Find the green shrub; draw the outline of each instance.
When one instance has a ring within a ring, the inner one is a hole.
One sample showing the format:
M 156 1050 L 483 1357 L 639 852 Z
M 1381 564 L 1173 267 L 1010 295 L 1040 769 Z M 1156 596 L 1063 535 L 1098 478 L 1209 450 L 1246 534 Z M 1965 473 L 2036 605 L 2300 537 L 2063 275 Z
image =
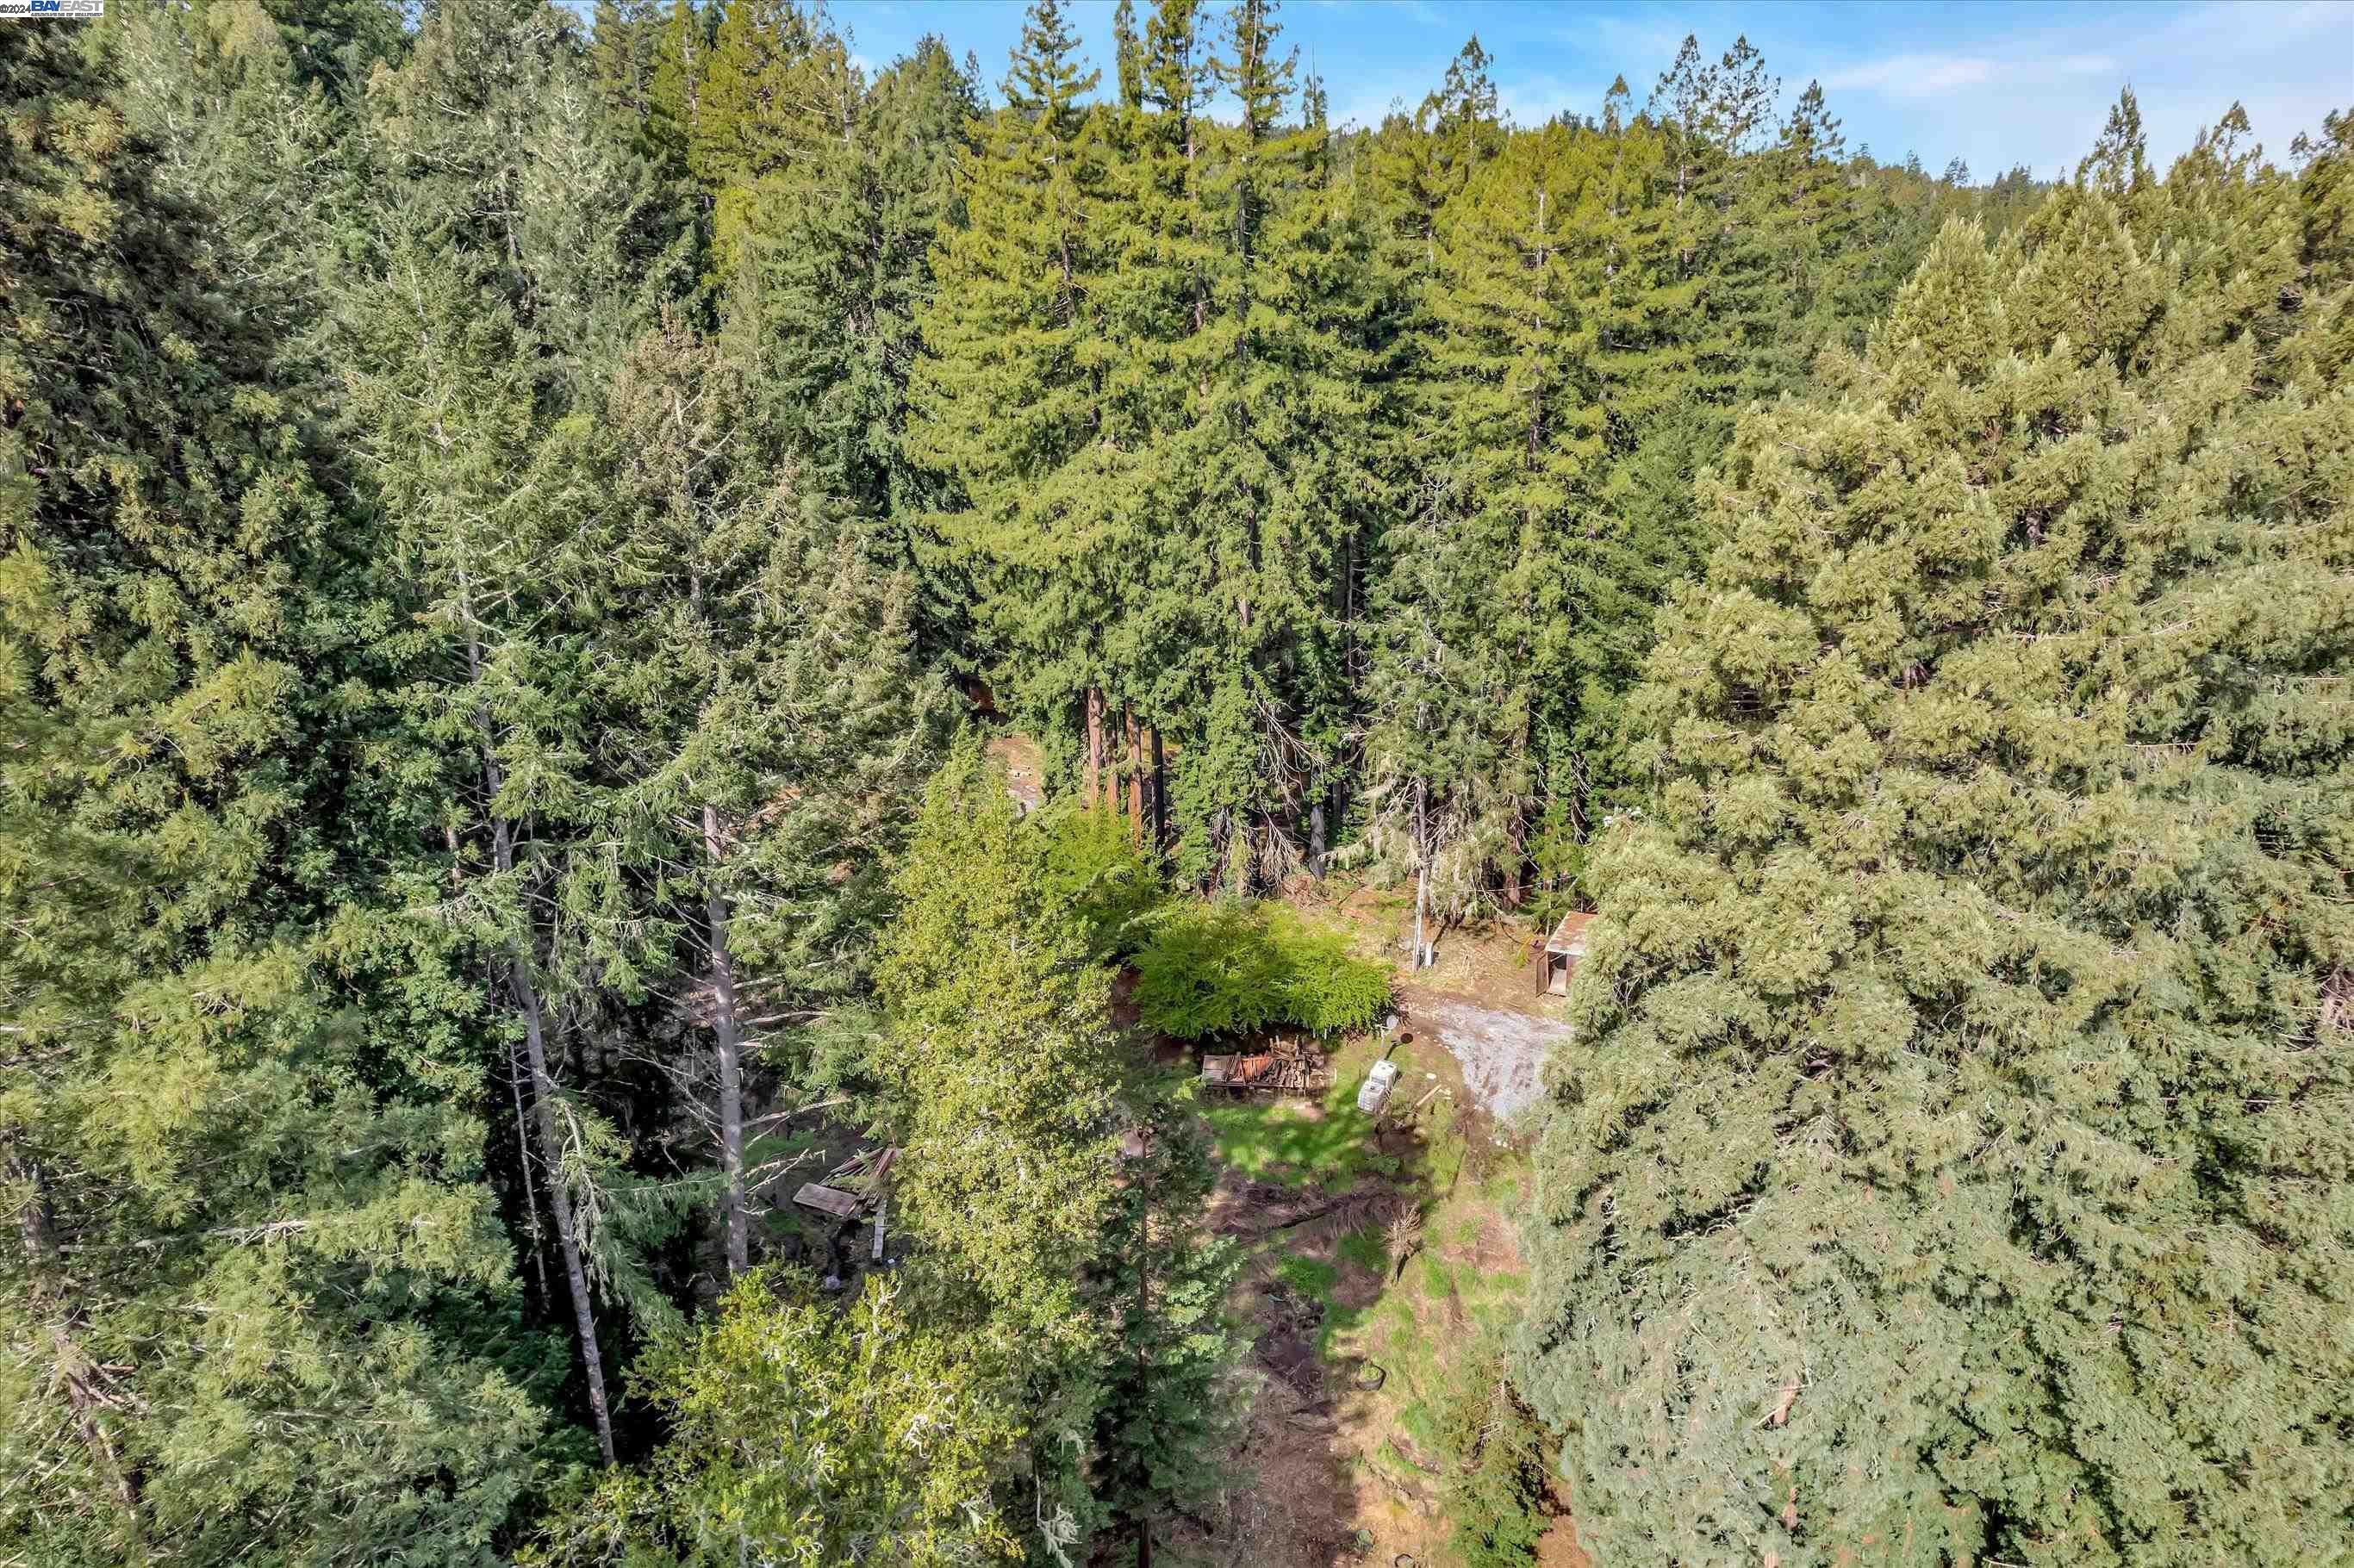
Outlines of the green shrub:
M 1140 1021 L 1148 1027 L 1180 1039 L 1195 1040 L 1264 1027 L 1278 1019 L 1285 999 L 1283 962 L 1257 915 L 1245 906 L 1225 904 L 1190 905 L 1169 911 L 1136 959 L 1139 982 L 1134 997 Z
M 1135 959 L 1140 981 L 1134 997 L 1140 1020 L 1148 1027 L 1180 1039 L 1198 1040 L 1288 1023 L 1321 1034 L 1369 1026 L 1391 1002 L 1389 977 L 1384 967 L 1350 956 L 1343 937 L 1310 927 L 1287 910 L 1268 912 L 1238 903 L 1170 907 L 1160 916 L 1154 936 Z
M 1048 895 L 1074 912 L 1087 932 L 1091 954 L 1100 962 L 1134 952 L 1150 931 L 1150 916 L 1165 897 L 1157 856 L 1133 840 L 1129 821 L 1118 812 L 1097 807 L 1056 808 L 1044 823 L 1042 884 Z
M 1367 1028 L 1382 1016 L 1392 1000 L 1390 978 L 1384 966 L 1351 956 L 1342 934 L 1314 927 L 1286 909 L 1269 922 L 1269 935 L 1283 960 L 1285 994 L 1284 1015 L 1288 1022 L 1320 1034 Z
M 1511 1568 L 1533 1562 L 1538 1542 L 1547 1528 L 1546 1488 L 1553 1457 L 1552 1441 L 1505 1378 L 1501 1348 L 1491 1339 L 1462 1367 L 1460 1380 L 1438 1400 L 1435 1436 L 1447 1483 L 1441 1510 L 1455 1529 L 1449 1543 L 1466 1568 Z

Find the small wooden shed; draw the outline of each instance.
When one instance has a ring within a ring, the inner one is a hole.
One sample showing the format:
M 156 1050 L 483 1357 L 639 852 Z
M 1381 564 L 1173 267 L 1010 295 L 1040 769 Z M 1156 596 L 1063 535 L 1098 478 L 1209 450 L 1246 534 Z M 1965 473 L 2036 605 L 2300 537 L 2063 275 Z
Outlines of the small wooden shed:
M 1566 995 L 1575 969 L 1585 953 L 1586 929 L 1595 916 L 1589 913 L 1571 913 L 1564 916 L 1545 942 L 1539 976 L 1541 992 L 1553 995 Z
M 794 1192 L 793 1202 L 798 1205 L 840 1221 L 854 1220 L 869 1210 L 878 1200 L 898 1149 L 893 1147 L 877 1151 L 869 1150 L 854 1155 L 819 1181 L 805 1182 Z

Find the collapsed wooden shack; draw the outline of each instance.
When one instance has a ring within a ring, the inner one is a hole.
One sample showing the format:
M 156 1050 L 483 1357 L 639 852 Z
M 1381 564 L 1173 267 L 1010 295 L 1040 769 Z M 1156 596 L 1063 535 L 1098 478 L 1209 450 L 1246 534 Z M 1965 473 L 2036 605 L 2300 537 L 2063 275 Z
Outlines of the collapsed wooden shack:
M 1595 916 L 1589 913 L 1570 913 L 1563 916 L 1544 943 L 1539 977 L 1539 989 L 1542 993 L 1565 997 L 1573 973 L 1586 951 L 1586 928 Z
M 883 1261 L 886 1202 L 885 1180 L 897 1152 L 896 1147 L 858 1152 L 819 1181 L 803 1183 L 792 1197 L 794 1204 L 834 1222 L 832 1266 L 823 1284 L 828 1290 L 841 1289 L 847 1254 L 843 1238 L 871 1216 L 873 1228 L 869 1262 Z
M 1264 1052 L 1204 1054 L 1200 1076 L 1204 1086 L 1238 1096 L 1255 1091 L 1308 1096 L 1319 1094 L 1331 1086 L 1333 1074 L 1322 1051 L 1313 1041 L 1300 1035 L 1275 1039 Z

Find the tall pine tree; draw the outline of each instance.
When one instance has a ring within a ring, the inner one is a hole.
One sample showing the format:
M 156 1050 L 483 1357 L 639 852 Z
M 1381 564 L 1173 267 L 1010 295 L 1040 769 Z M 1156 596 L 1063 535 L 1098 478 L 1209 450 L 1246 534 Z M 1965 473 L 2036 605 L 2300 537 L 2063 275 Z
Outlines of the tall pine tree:
M 0 910 L 10 936 L 0 954 L 0 1169 L 16 1241 L 0 1262 L 1 1396 L 9 1406 L 0 1458 L 20 1480 L 0 1506 L 0 1549 L 41 1563 L 337 1561 L 398 1538 L 442 1562 L 486 1563 L 529 1480 L 545 1415 L 484 1340 L 511 1327 L 511 1258 L 482 1171 L 481 1097 L 449 1042 L 381 1027 L 394 1002 L 341 988 L 329 926 L 387 897 L 381 869 L 408 852 L 370 839 L 366 747 L 345 716 L 385 620 L 364 570 L 358 521 L 332 503 L 312 433 L 270 373 L 287 358 L 270 331 L 287 318 L 244 296 L 152 142 L 103 96 L 109 83 L 69 35 L 36 24 L 0 33 L 0 304 L 14 325 L 0 355 L 8 414 L 0 426 Z
M 1990 258 L 1976 228 L 1950 225 L 1837 394 L 1749 415 L 1709 503 L 1727 538 L 1704 585 L 1676 599 L 1638 709 L 1659 810 L 1609 846 L 1612 890 L 1574 1004 L 1591 1044 L 1553 1068 L 1560 1107 L 1543 1150 L 1528 1388 L 1568 1439 L 1583 1537 L 1618 1559 L 1664 1563 L 1730 1552 L 1781 1561 L 2293 1562 L 2327 1554 L 2348 1531 L 2346 1296 L 2349 1061 L 2342 812 L 2352 729 L 2338 700 L 2354 641 L 2343 453 L 2354 406 L 2326 375 L 2271 373 L 2291 295 L 2274 289 L 2168 290 L 2211 194 L 2195 159 L 2164 189 L 2140 185 L 2121 143 Z

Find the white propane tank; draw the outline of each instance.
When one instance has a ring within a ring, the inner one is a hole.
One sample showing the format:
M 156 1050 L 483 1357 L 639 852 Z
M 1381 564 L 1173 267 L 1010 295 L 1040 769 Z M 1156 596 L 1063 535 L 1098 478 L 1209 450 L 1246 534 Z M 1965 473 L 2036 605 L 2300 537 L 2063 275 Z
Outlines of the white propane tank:
M 1356 1099 L 1357 1109 L 1367 1115 L 1378 1115 L 1384 1105 L 1399 1075 L 1399 1069 L 1394 1062 L 1384 1059 L 1373 1065 L 1361 1087 Z

